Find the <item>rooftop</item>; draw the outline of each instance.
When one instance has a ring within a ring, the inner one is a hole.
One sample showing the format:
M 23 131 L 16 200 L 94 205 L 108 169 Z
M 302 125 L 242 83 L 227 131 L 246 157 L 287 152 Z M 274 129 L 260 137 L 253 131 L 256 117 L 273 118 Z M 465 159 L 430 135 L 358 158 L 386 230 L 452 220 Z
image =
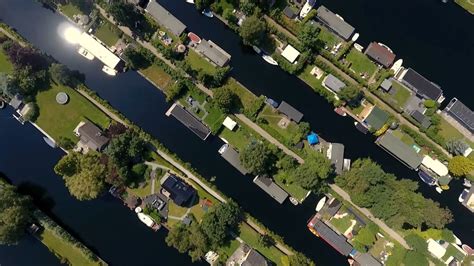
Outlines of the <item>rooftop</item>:
M 384 91 L 388 91 L 390 90 L 392 86 L 392 83 L 389 79 L 385 79 L 381 84 L 380 86 Z
M 344 236 L 338 234 L 334 231 L 327 225 L 318 218 L 316 217 L 309 222 L 308 227 L 316 232 L 318 236 L 324 240 L 340 253 L 344 256 L 348 256 L 353 249 L 353 247 L 349 244 Z
M 209 41 L 202 39 L 200 43 L 197 45 L 196 50 L 200 53 L 206 57 L 212 62 L 218 66 L 221 67 L 225 66 L 230 60 L 231 56 L 221 48 L 210 40 Z
M 150 0 L 145 10 L 152 16 L 157 23 L 164 27 L 176 36 L 179 36 L 185 31 L 186 27 L 183 23 L 171 14 L 164 8 L 154 0 Z
M 417 122 L 421 124 L 421 127 L 426 129 L 427 128 L 431 125 L 431 122 L 429 118 L 423 114 L 418 110 L 415 110 L 415 111 L 411 113 L 411 115 Z
M 256 176 L 253 181 L 253 182 L 267 193 L 279 203 L 281 204 L 285 201 L 289 194 L 285 191 L 275 183 L 274 183 L 272 179 L 266 176 Z
M 78 135 L 79 133 L 80 141 L 84 144 L 90 149 L 96 151 L 101 151 L 106 145 L 109 141 L 109 138 L 105 137 L 102 132 L 101 129 L 92 123 L 88 121 L 84 122 L 81 122 L 79 128 L 78 126 L 77 131 Z
M 246 168 L 242 166 L 241 161 L 240 163 L 239 153 L 228 144 L 224 144 L 219 150 L 219 152 L 223 158 L 227 161 L 233 166 L 240 172 L 244 175 L 249 173 L 249 172 Z
M 474 212 L 474 186 L 472 186 L 469 190 L 468 194 L 465 199 L 462 203 L 465 206 L 470 210 L 473 212 Z
M 277 110 L 285 115 L 290 119 L 298 123 L 299 122 L 300 122 L 303 116 L 303 114 L 293 107 L 284 101 L 283 100 L 279 106 L 278 106 Z
M 164 189 L 170 193 L 170 197 L 176 204 L 181 206 L 189 202 L 195 194 L 196 192 L 194 188 L 183 181 L 177 177 L 173 175 L 171 175 L 163 182 L 162 187 Z
M 437 101 L 442 95 L 442 91 L 440 87 L 436 84 L 430 81 L 418 73 L 414 70 L 410 68 L 403 73 L 400 77 L 401 82 L 408 86 L 412 90 L 416 92 L 419 95 L 425 98 L 431 99 Z
M 97 58 L 107 66 L 114 70 L 121 61 L 121 59 L 111 51 L 101 42 L 94 37 L 83 31 L 79 39 L 79 45 L 85 49 Z
M 238 265 L 245 266 L 267 266 L 268 264 L 267 260 L 259 253 L 255 250 L 250 247 L 246 244 L 242 243 L 234 252 L 229 258 L 226 262 L 226 266 L 234 266 Z
M 457 98 L 453 98 L 449 103 L 444 110 L 450 115 L 452 116 L 472 133 L 474 133 L 474 112 L 460 101 Z
M 436 174 L 441 177 L 442 176 L 444 176 L 448 175 L 448 169 L 443 163 L 436 159 L 432 159 L 430 156 L 426 155 L 425 155 L 422 160 L 422 165 L 433 171 Z
M 324 6 L 320 6 L 317 10 L 317 18 L 324 24 L 340 36 L 346 40 L 348 40 L 352 35 L 355 29 L 351 25 L 346 22 L 339 16 L 335 14 Z
M 377 143 L 383 148 L 397 158 L 402 162 L 412 169 L 417 169 L 420 165 L 422 161 L 422 157 L 416 153 L 414 149 L 403 142 L 398 138 L 394 136 L 391 132 L 388 132 L 383 135 L 377 139 Z
M 17 94 L 10 100 L 9 105 L 11 105 L 14 109 L 18 109 L 21 105 L 23 103 L 20 96 Z
M 346 87 L 346 84 L 331 74 L 328 74 L 324 80 L 324 85 L 336 93 L 340 92 L 342 88 Z
M 395 59 L 396 55 L 386 47 L 376 42 L 371 42 L 364 53 L 370 58 L 387 68 L 391 66 L 393 63 Z
M 186 110 L 180 106 L 175 103 L 170 108 L 167 112 L 167 115 L 171 114 L 172 115 L 183 124 L 187 127 L 195 134 L 203 140 L 204 140 L 209 136 L 211 132 L 209 128 L 206 126 L 198 119 Z
M 294 48 L 294 47 L 289 44 L 288 44 L 281 54 L 281 55 L 291 63 L 294 63 L 296 59 L 297 59 L 300 54 L 300 52 Z
M 231 118 L 227 116 L 223 122 L 222 124 L 227 128 L 232 131 L 233 130 L 234 130 L 237 125 L 237 122 L 232 119 Z
M 384 111 L 376 106 L 375 106 L 370 113 L 366 118 L 364 121 L 365 123 L 375 130 L 378 130 L 384 126 L 384 125 L 387 121 L 389 117 L 389 114 Z
M 343 169 L 344 157 L 344 145 L 339 143 L 330 143 L 330 146 L 327 152 L 327 156 L 331 161 L 332 165 L 333 165 L 337 174 L 342 174 Z

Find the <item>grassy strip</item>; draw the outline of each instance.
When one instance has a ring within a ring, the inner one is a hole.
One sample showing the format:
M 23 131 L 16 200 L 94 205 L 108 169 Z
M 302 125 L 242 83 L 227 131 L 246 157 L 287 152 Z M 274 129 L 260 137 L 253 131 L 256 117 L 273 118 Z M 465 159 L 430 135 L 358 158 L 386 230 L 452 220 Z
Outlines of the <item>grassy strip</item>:
M 283 265 L 280 259 L 286 255 L 272 245 L 272 246 L 267 247 L 262 244 L 259 239 L 260 239 L 261 235 L 248 225 L 245 223 L 241 223 L 239 227 L 240 231 L 239 237 L 248 244 L 254 248 L 267 258 L 269 259 L 278 265 Z

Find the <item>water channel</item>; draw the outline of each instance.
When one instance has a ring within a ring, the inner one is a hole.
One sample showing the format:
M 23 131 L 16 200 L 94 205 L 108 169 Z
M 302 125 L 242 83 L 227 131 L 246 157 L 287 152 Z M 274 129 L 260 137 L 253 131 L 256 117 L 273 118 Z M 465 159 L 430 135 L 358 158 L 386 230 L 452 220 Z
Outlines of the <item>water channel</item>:
M 217 150 L 222 143 L 216 138 L 206 142 L 202 142 L 173 118 L 168 118 L 163 115 L 169 105 L 164 100 L 163 94 L 134 72 L 128 72 L 113 78 L 106 77 L 100 70 L 101 66 L 96 62 L 88 62 L 76 54 L 72 46 L 66 43 L 58 34 L 58 28 L 67 22 L 64 18 L 43 8 L 32 0 L 1 0 L 0 5 L 0 18 L 15 28 L 33 44 L 69 67 L 83 72 L 87 78 L 86 83 L 126 116 L 154 136 L 184 160 L 190 162 L 206 177 L 217 176 L 215 183 L 218 188 L 231 197 L 236 199 L 243 208 L 259 219 L 271 229 L 284 237 L 289 244 L 302 251 L 322 265 L 344 264 L 344 259 L 326 244 L 309 233 L 305 225 L 308 218 L 313 214 L 315 199 L 311 197 L 303 206 L 295 207 L 288 203 L 281 206 L 265 194 L 252 183 L 250 178 L 241 175 L 219 157 Z M 344 119 L 334 114 L 331 107 L 321 98 L 317 96 L 303 83 L 296 78 L 286 74 L 279 69 L 266 64 L 259 58 L 241 47 L 238 37 L 216 20 L 206 20 L 182 1 L 162 1 L 165 6 L 188 25 L 194 31 L 207 39 L 212 39 L 232 54 L 233 75 L 256 94 L 264 94 L 279 100 L 284 99 L 298 108 L 305 114 L 305 118 L 325 139 L 345 143 L 348 158 L 366 157 L 370 156 L 384 166 L 386 170 L 393 172 L 402 177 L 417 180 L 417 176 L 375 146 L 370 137 L 359 135 L 349 119 Z M 460 192 L 459 184 L 455 184 L 452 190 L 440 196 L 432 190 L 421 185 L 420 189 L 425 196 L 433 198 L 452 210 L 456 221 L 450 227 L 466 242 L 472 244 L 472 225 L 468 222 L 472 217 L 470 213 L 458 204 L 457 197 Z M 102 239 L 96 233 L 85 243 L 96 248 L 99 254 L 108 254 L 93 241 L 110 241 Z M 154 238 L 153 245 L 150 238 L 133 244 L 145 248 L 152 246 L 158 248 L 160 239 Z M 121 222 L 135 223 L 135 217 L 131 216 L 122 206 L 115 204 L 116 208 L 123 209 L 128 218 L 121 218 Z M 73 229 L 77 234 L 82 236 L 82 230 L 100 232 L 96 225 L 88 224 L 90 228 Z M 51 156 L 51 162 L 47 167 L 52 168 L 58 156 Z M 72 227 L 69 222 L 80 222 L 73 219 L 65 221 L 61 218 L 62 222 Z M 113 249 L 118 243 L 112 241 L 107 248 Z M 92 223 L 95 219 L 88 219 L 94 215 L 93 211 L 88 216 L 87 222 Z M 89 204 L 92 205 L 108 200 L 102 199 Z M 63 206 L 74 206 L 71 201 Z M 130 258 L 137 253 L 127 253 Z M 103 256 L 108 262 L 112 257 Z M 34 23 L 25 18 L 34 18 Z M 135 239 L 127 236 L 122 239 Z M 113 209 L 112 205 L 107 207 Z

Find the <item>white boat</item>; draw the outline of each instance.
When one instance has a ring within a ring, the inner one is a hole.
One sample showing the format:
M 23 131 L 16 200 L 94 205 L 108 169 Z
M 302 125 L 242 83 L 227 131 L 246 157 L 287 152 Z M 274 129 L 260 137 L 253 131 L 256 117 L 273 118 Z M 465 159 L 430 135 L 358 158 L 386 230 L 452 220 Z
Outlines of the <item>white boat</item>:
M 194 0 L 186 0 L 187 3 L 194 4 L 195 3 Z
M 261 49 L 260 48 L 256 46 L 252 46 L 253 50 L 258 54 L 261 54 Z
M 155 223 L 151 217 L 143 213 L 138 213 L 137 215 L 141 222 L 142 222 L 148 226 L 148 227 L 153 228 L 153 227 L 155 224 Z
M 89 60 L 93 60 L 95 57 L 85 49 L 82 47 L 81 47 L 78 49 L 78 53 L 85 58 Z
M 207 17 L 211 18 L 215 16 L 214 15 L 209 9 L 204 9 L 202 12 L 202 14 L 206 16 Z
M 468 189 L 464 189 L 460 195 L 458 199 L 458 200 L 460 203 L 464 202 L 464 201 L 469 193 L 469 190 Z
M 297 205 L 299 204 L 298 200 L 293 197 L 290 197 L 289 199 L 292 204 L 296 206 Z
M 386 48 L 387 49 L 392 53 L 394 52 L 386 45 L 380 42 L 378 42 L 379 45 Z
M 308 0 L 310 1 L 306 1 L 306 2 L 301 10 L 300 15 L 298 15 L 302 18 L 305 18 L 309 13 L 312 9 L 316 1 L 314 1 Z
M 43 137 L 43 139 L 46 143 L 47 144 L 51 147 L 54 148 L 56 148 L 56 145 L 54 141 L 47 137 Z
M 327 198 L 326 197 L 322 197 L 324 198 L 320 199 L 316 206 L 315 210 L 318 212 L 323 208 L 326 202 Z
M 355 42 L 359 37 L 361 35 L 359 33 L 355 33 L 352 38 L 351 40 Z
M 274 65 L 278 65 L 278 62 L 274 60 L 271 56 L 267 55 L 262 55 L 262 58 L 268 63 Z
M 117 71 L 116 70 L 104 65 L 102 69 L 103 72 L 111 76 L 115 76 L 117 73 Z
M 354 43 L 354 48 L 360 52 L 362 52 L 364 47 L 361 45 L 357 43 Z
M 437 186 L 436 186 L 435 190 L 440 194 L 444 191 L 443 190 L 441 187 Z
M 463 245 L 462 244 L 462 241 L 455 235 L 453 234 L 455 241 L 455 243 L 459 246 Z
M 468 188 L 471 188 L 472 184 L 471 181 L 465 178 L 464 181 L 463 185 Z
M 391 68 L 395 74 L 396 76 L 397 72 L 401 69 L 403 63 L 403 59 L 398 59 L 393 65 Z

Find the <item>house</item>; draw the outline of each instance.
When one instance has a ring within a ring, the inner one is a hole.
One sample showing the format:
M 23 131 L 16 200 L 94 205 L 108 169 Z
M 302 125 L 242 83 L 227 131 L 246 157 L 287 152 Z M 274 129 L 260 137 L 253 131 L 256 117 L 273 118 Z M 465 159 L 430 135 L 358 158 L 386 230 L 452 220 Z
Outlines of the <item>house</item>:
M 144 205 L 156 209 L 162 217 L 168 217 L 169 208 L 168 201 L 167 197 L 164 195 L 160 193 L 157 193 L 146 196 L 143 200 Z
M 324 71 L 316 66 L 314 66 L 310 72 L 311 75 L 315 76 L 318 80 L 324 75 Z
M 384 111 L 376 106 L 374 107 L 373 107 L 369 115 L 365 118 L 364 123 L 370 127 L 372 129 L 376 130 L 376 131 L 383 127 L 388 120 L 389 118 L 389 114 Z
M 221 48 L 213 42 L 210 39 L 209 41 L 202 39 L 200 43 L 195 47 L 196 51 L 205 57 L 211 62 L 220 67 L 224 67 L 230 61 L 231 57 L 231 55 L 226 52 Z
M 346 87 L 346 84 L 331 74 L 329 74 L 324 78 L 323 83 L 323 85 L 327 88 L 333 92 L 337 94 L 338 93 L 342 90 L 342 88 Z
M 381 83 L 380 88 L 381 86 L 382 90 L 388 93 L 391 90 L 392 86 L 392 81 L 388 79 L 386 79 Z
M 164 8 L 154 0 L 150 0 L 148 4 L 145 9 L 146 12 L 151 15 L 154 20 L 161 26 L 165 28 L 173 34 L 179 37 L 185 30 L 187 26 L 171 14 Z
M 255 250 L 251 248 L 246 244 L 242 243 L 234 252 L 229 258 L 226 262 L 226 266 L 265 266 L 269 265 L 269 264 L 265 258 L 259 253 Z
M 351 265 L 353 266 L 381 266 L 382 264 L 378 261 L 369 253 L 364 253 L 356 252 L 356 253 L 353 257 L 355 261 L 355 263 Z
M 171 174 L 162 184 L 162 193 L 169 198 L 174 201 L 177 205 L 182 206 L 189 204 L 196 194 L 196 192 L 194 188 L 179 178 Z
M 274 183 L 272 179 L 267 176 L 256 176 L 253 180 L 253 182 L 273 198 L 279 203 L 281 204 L 285 201 L 288 196 L 288 193 L 275 183 Z
M 300 54 L 300 52 L 293 47 L 289 43 L 285 48 L 281 54 L 281 55 L 291 63 L 293 64 L 296 60 Z
M 411 68 L 403 70 L 398 79 L 401 81 L 402 85 L 403 84 L 416 93 L 416 94 L 425 99 L 430 99 L 436 101 L 440 103 L 444 100 L 443 92 L 440 87 L 440 86 L 430 81 Z
M 343 170 L 344 156 L 344 145 L 339 143 L 330 143 L 328 148 L 327 151 L 327 158 L 331 160 L 331 162 L 334 167 L 335 171 L 338 175 L 342 174 Z
M 367 48 L 365 52 L 365 53 L 369 58 L 387 68 L 391 67 L 395 59 L 396 55 L 387 47 L 376 42 L 371 42 Z
M 447 115 L 451 117 L 465 128 L 472 134 L 474 134 L 474 112 L 460 101 L 456 98 L 453 98 L 449 103 L 444 110 L 444 111 Z
M 339 16 L 335 14 L 324 6 L 322 4 L 317 10 L 317 17 L 319 21 L 329 29 L 338 35 L 346 41 L 350 39 L 355 30 L 351 25 L 346 22 Z
M 223 122 L 222 125 L 223 125 L 228 129 L 232 131 L 236 128 L 237 124 L 237 122 L 232 119 L 231 118 L 227 116 Z
M 283 14 L 287 17 L 291 19 L 295 19 L 297 15 L 290 6 L 286 6 L 284 10 L 283 9 Z
M 387 132 L 376 140 L 376 143 L 389 153 L 411 169 L 418 169 L 422 162 L 422 156 L 416 153 L 414 149 L 403 142 L 398 138 L 391 133 L 392 132 Z
M 101 129 L 92 123 L 88 121 L 84 122 L 80 122 L 74 131 L 76 135 L 80 138 L 78 146 L 87 149 L 85 150 L 101 151 L 105 148 L 109 141 L 109 138 L 105 137 Z
M 278 106 L 277 110 L 281 113 L 288 117 L 289 119 L 294 121 L 298 124 L 301 120 L 303 116 L 303 114 L 290 105 L 284 101 L 283 100 L 279 106 Z
M 248 174 L 250 172 L 240 163 L 239 153 L 228 144 L 226 143 L 218 151 L 224 159 L 237 169 L 238 171 L 244 175 Z
M 189 129 L 200 138 L 205 141 L 210 134 L 211 134 L 211 130 L 198 119 L 182 107 L 174 103 L 166 113 L 167 116 L 172 115 Z
M 124 62 L 122 61 L 120 57 L 115 54 L 110 50 L 99 40 L 95 36 L 91 35 L 84 31 L 79 38 L 79 45 L 90 53 L 95 57 L 101 61 L 104 65 L 112 69 L 117 69 L 123 66 Z
M 310 221 L 307 226 L 312 233 L 321 238 L 325 241 L 330 245 L 343 256 L 348 256 L 353 249 L 352 245 L 348 243 L 346 237 L 337 233 L 333 230 L 318 217 L 316 214 Z
M 431 123 L 430 118 L 429 118 L 422 113 L 418 110 L 416 110 L 411 113 L 411 117 L 417 121 L 421 126 L 421 128 L 426 129 L 431 125 Z

